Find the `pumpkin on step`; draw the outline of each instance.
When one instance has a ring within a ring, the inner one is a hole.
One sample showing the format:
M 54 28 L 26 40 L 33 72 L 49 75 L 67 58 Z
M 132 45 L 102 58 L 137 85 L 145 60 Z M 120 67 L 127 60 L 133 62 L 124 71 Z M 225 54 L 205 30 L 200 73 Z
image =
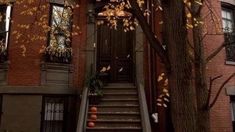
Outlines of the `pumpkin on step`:
M 93 113 L 97 113 L 97 107 L 94 106 L 90 108 L 90 111 Z
M 91 120 L 97 120 L 97 115 L 93 114 L 91 114 L 90 117 Z
M 95 123 L 93 122 L 88 122 L 88 127 L 95 127 Z

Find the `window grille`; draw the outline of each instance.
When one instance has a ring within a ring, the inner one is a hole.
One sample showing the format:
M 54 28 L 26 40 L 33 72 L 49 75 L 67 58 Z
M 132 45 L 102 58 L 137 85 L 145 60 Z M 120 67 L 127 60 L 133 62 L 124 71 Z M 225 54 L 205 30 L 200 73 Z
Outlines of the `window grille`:
M 43 101 L 43 105 L 42 110 L 43 110 L 42 121 L 42 131 L 40 132 L 65 132 L 66 128 L 66 117 L 68 101 L 66 97 L 44 97 Z

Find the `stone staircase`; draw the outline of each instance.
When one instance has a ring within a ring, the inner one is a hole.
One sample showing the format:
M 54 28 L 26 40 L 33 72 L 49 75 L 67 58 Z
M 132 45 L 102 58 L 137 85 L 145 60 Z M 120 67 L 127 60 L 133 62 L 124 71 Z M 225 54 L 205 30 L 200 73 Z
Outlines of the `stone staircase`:
M 97 108 L 97 119 L 95 120 L 90 119 L 90 115 L 94 113 L 89 111 L 88 114 L 87 118 L 87 123 L 92 122 L 96 125 L 93 127 L 86 127 L 86 131 L 89 132 L 142 132 L 141 121 L 140 109 L 138 97 L 138 91 L 136 87 L 132 84 L 126 83 L 118 83 L 116 84 L 110 84 L 103 89 L 104 93 L 104 95 L 99 104 L 97 105 L 89 105 L 89 109 L 90 108 L 94 106 Z

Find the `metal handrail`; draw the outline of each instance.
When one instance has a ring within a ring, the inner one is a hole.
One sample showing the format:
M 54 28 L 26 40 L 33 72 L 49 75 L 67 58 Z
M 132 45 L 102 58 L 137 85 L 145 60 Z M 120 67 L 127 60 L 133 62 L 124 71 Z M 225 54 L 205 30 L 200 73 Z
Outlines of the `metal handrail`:
M 138 88 L 139 100 L 140 105 L 141 119 L 142 126 L 143 132 L 151 132 L 151 128 L 149 116 L 148 109 L 146 101 L 146 99 L 144 87 L 142 84 L 139 84 Z
M 78 119 L 76 132 L 85 132 L 86 124 L 87 111 L 89 102 L 88 97 L 88 87 L 85 87 L 83 90 L 81 102 L 79 114 L 79 118 Z

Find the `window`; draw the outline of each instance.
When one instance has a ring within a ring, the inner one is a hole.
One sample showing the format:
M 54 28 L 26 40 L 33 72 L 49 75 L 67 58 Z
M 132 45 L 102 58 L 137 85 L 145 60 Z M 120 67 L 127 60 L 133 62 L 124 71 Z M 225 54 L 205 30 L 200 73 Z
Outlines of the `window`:
M 52 4 L 51 11 L 51 27 L 52 29 L 50 35 L 50 46 L 56 46 L 61 48 L 70 47 L 71 37 L 71 18 L 72 12 L 70 7 L 65 7 L 61 5 L 58 5 Z
M 232 32 L 233 30 L 234 24 L 233 11 L 228 9 L 222 9 L 222 21 L 223 25 L 222 23 L 223 27 L 223 31 L 226 32 Z
M 231 105 L 231 114 L 232 118 L 231 116 L 232 120 L 233 128 L 233 132 L 235 132 L 235 97 L 231 96 L 230 95 Z
M 6 52 L 8 44 L 9 33 L 10 23 L 11 12 L 12 6 L 10 5 L 0 5 L 0 53 L 1 59 L 0 57 L 1 61 L 0 59 L 1 62 L 3 57 L 2 55 L 6 55 Z
M 223 7 L 222 10 L 222 24 L 225 38 L 225 42 L 227 42 L 226 49 L 226 61 L 235 61 L 235 40 L 234 19 L 234 15 L 235 7 L 233 8 L 227 8 Z
M 46 61 L 60 63 L 70 63 L 71 61 L 72 56 L 71 41 L 71 32 L 72 26 L 71 22 L 72 14 L 72 8 L 69 6 L 65 6 L 58 4 L 51 4 L 50 26 L 52 28 L 51 29 L 49 33 L 49 38 L 48 43 L 49 43 L 45 51 L 45 57 Z
M 66 119 L 67 107 L 68 103 L 67 98 L 63 97 L 44 97 L 43 102 L 42 111 L 43 109 L 42 119 L 42 123 L 41 132 L 65 132 L 66 128 Z

